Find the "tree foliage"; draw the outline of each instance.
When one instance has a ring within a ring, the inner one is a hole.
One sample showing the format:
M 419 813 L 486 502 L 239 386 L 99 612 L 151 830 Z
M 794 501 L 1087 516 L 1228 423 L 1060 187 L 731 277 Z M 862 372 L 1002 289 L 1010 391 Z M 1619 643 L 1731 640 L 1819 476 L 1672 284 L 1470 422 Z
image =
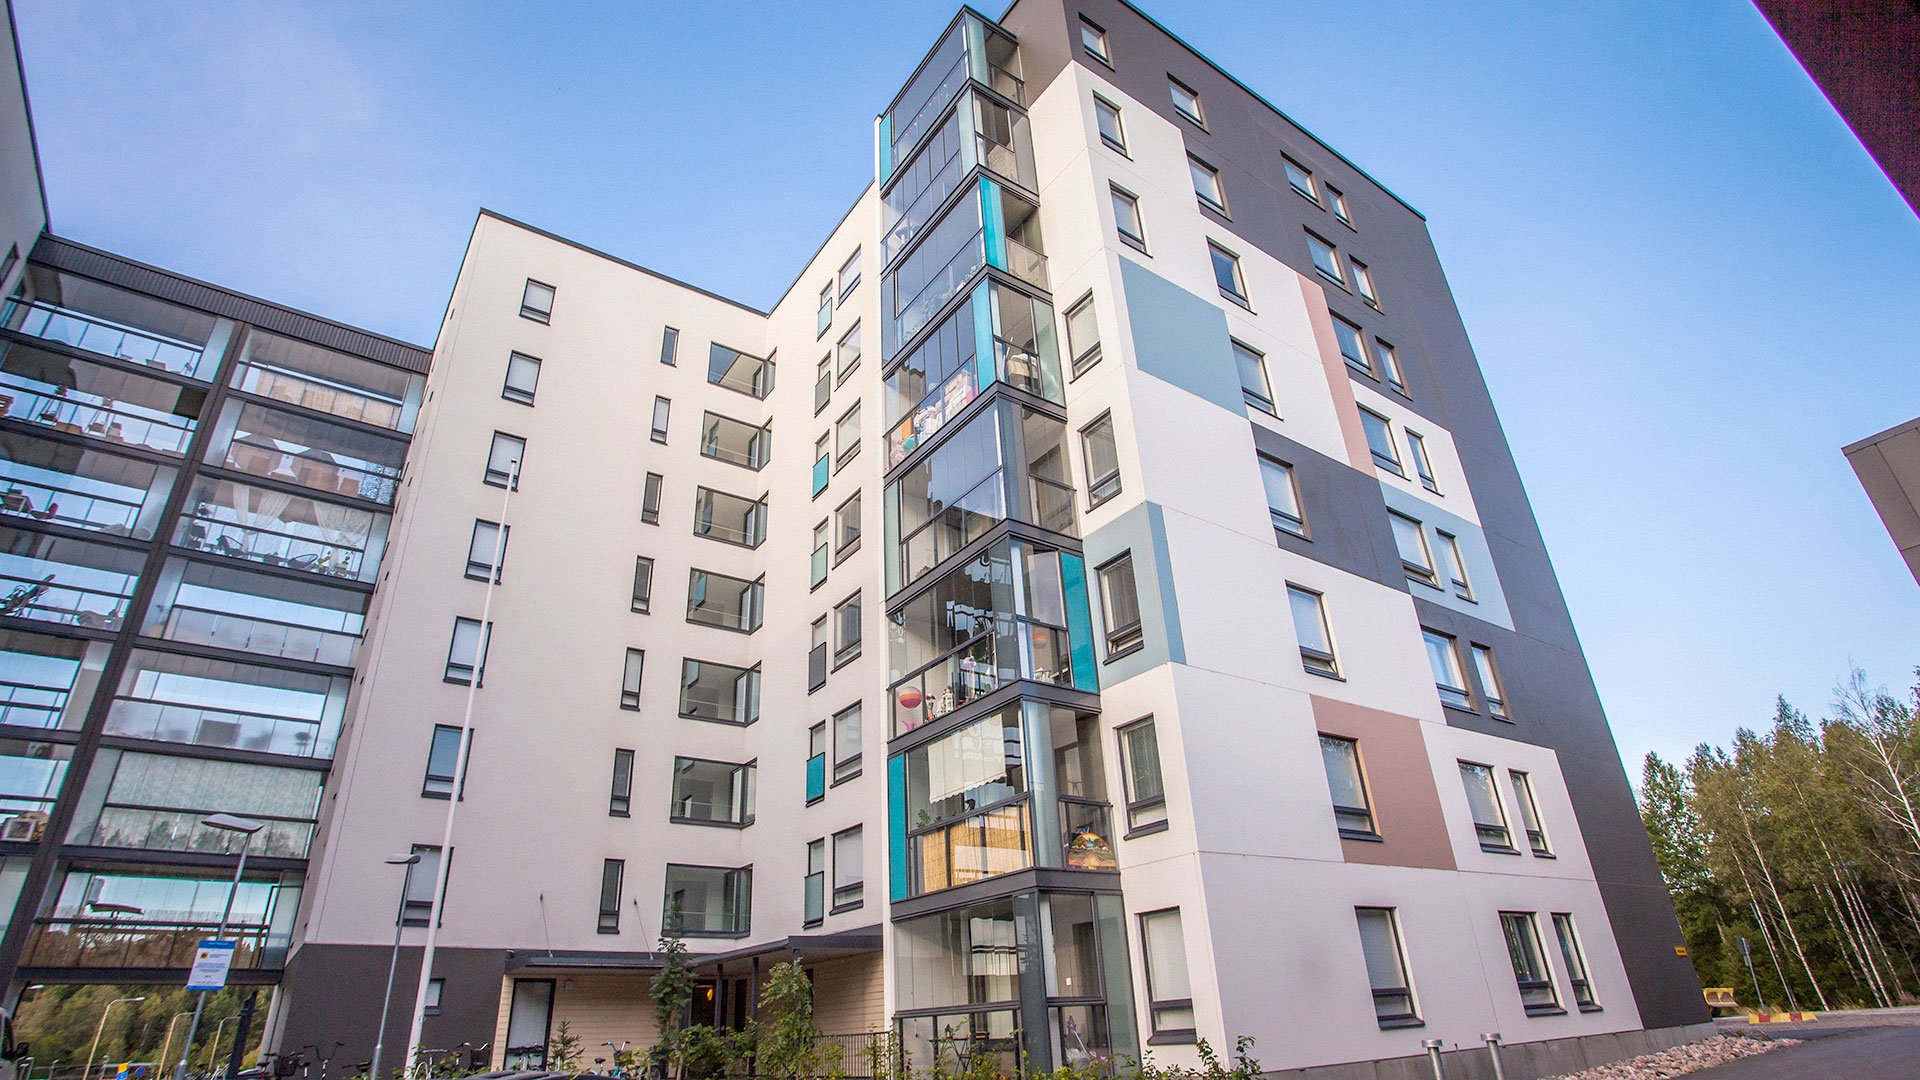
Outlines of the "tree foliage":
M 49 984 L 24 995 L 15 1017 L 17 1037 L 29 1043 L 37 1070 L 54 1064 L 84 1066 L 96 1032 L 101 1032 L 96 1062 L 161 1063 L 166 1074 L 179 1059 L 189 1020 L 175 1017 L 192 1012 L 195 995 L 182 986 Z M 222 1039 L 216 1052 L 216 1064 L 223 1068 L 227 1061 L 246 987 L 209 993 L 196 1039 L 192 1065 L 202 1069 L 217 1031 Z M 244 1060 L 251 1065 L 267 1012 L 262 996 L 248 1038 L 249 1048 Z M 108 1003 L 131 996 L 145 999 L 114 1006 L 101 1030 L 102 1014 Z M 166 1034 L 171 1023 L 173 1031 L 170 1047 Z M 159 1062 L 164 1049 L 171 1061 Z
M 1838 686 L 1830 717 L 1816 722 L 1782 698 L 1764 731 L 1741 728 L 1726 748 L 1701 744 L 1682 767 L 1647 754 L 1640 781 L 1640 813 L 1703 985 L 1733 987 L 1742 1003 L 1820 1008 L 1909 1004 L 1920 991 L 1920 703 L 1920 684 L 1901 698 L 1872 687 L 1857 669 Z M 1739 948 L 1740 938 L 1749 943 L 1751 970 Z

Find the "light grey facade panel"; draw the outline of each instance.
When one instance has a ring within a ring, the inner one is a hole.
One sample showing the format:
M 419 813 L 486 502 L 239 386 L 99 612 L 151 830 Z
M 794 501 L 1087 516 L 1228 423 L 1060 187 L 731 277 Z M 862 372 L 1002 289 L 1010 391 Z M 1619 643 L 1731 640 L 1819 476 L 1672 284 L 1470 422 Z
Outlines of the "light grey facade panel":
M 1451 513 L 1381 480 L 1379 488 L 1386 507 L 1421 522 L 1425 530 L 1435 567 L 1441 566 L 1435 530 L 1442 530 L 1456 537 L 1471 589 L 1472 600 L 1461 598 L 1448 582 L 1440 582 L 1440 588 L 1431 588 L 1418 584 L 1408 584 L 1409 591 L 1420 599 L 1453 609 L 1464 615 L 1507 629 L 1513 628 L 1503 589 L 1483 531 L 1478 524 Z
M 1120 263 L 1135 359 L 1141 370 L 1231 411 L 1239 412 L 1245 407 L 1231 349 L 1226 320 L 1219 307 L 1164 278 L 1131 259 L 1123 258 Z

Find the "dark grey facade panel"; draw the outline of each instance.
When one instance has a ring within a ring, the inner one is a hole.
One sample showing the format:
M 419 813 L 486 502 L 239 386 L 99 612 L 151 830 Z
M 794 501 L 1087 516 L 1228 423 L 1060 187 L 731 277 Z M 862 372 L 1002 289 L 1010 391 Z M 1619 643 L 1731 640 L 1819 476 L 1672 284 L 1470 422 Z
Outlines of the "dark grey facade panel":
M 33 261 L 52 268 L 67 271 L 375 361 L 418 374 L 428 372 L 432 351 L 222 288 L 45 233 L 32 252 Z
M 1288 533 L 1275 532 L 1282 549 L 1404 592 L 1408 587 L 1377 480 L 1345 464 L 1255 423 L 1251 428 L 1257 451 L 1292 467 L 1309 536 L 1306 540 Z
M 387 945 L 304 944 L 294 951 L 282 981 L 287 1012 L 276 1045 L 285 1053 L 308 1053 L 300 1048 L 316 1045 L 329 1051 L 337 1041 L 344 1044 L 330 1054 L 335 1075 L 348 1075 L 353 1064 L 371 1059 L 392 951 Z M 507 953 L 503 950 L 438 947 L 434 973 L 445 980 L 439 1011 L 425 1018 L 421 1043 L 428 1048 L 487 1047 L 482 1056 L 492 1055 Z M 382 1072 L 403 1067 L 423 949 L 418 946 L 402 946 L 394 979 L 394 1000 L 385 1031 Z

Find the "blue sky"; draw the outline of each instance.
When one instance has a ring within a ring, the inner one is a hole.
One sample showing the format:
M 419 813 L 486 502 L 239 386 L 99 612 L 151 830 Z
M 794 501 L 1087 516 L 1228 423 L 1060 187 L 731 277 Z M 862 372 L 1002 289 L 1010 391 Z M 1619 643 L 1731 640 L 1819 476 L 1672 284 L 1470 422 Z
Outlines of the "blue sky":
M 1776 693 L 1818 713 L 1851 663 L 1900 688 L 1920 661 L 1920 595 L 1840 453 L 1840 446 L 1920 414 L 1920 224 L 1755 10 L 1743 0 L 1591 4 L 1148 0 L 1161 20 L 1425 212 L 1511 441 L 1631 772 L 1648 748 L 1673 755 L 1768 719 Z M 872 120 L 956 8 L 946 0 L 798 4 L 180 3 L 14 0 L 56 231 L 87 243 L 429 345 L 477 209 L 484 205 L 758 306 L 770 305 L 870 178 Z

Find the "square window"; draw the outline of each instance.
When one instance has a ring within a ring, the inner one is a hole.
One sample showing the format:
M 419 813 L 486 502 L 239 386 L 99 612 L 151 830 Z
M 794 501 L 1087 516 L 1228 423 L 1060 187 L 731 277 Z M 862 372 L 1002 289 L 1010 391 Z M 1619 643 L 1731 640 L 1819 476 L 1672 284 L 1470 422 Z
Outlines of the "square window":
M 1290 465 L 1261 454 L 1259 461 L 1272 523 L 1277 532 L 1283 532 L 1305 539 L 1307 532 L 1293 469 Z
M 838 279 L 839 302 L 844 303 L 859 284 L 862 276 L 861 249 L 856 248 L 840 268 L 837 275 Z
M 520 311 L 521 316 L 544 324 L 550 322 L 555 296 L 555 287 L 527 278 L 523 292 L 523 298 Z
M 1388 510 L 1389 517 L 1396 544 L 1405 572 L 1410 579 L 1435 588 L 1439 587 L 1423 526 L 1420 522 L 1396 511 Z
M 1331 677 L 1339 677 L 1337 661 L 1321 594 L 1289 583 L 1287 587 L 1290 611 L 1299 643 L 1299 649 L 1304 669 L 1311 673 Z
M 636 559 L 631 602 L 631 611 L 638 613 L 650 613 L 650 607 L 654 565 L 653 558 L 638 555 Z
M 672 327 L 666 327 L 663 332 L 660 360 L 662 364 L 670 366 L 677 366 L 677 345 L 679 337 L 679 331 Z
M 643 482 L 642 523 L 657 525 L 659 521 L 663 477 L 656 473 L 647 473 Z
M 1433 678 L 1443 703 L 1464 710 L 1471 710 L 1471 698 L 1465 687 L 1465 680 L 1461 672 L 1455 638 L 1429 629 L 1423 629 L 1423 639 Z
M 510 534 L 510 526 L 507 530 L 508 537 L 503 537 L 499 524 L 481 519 L 475 520 L 464 577 L 485 581 L 490 574 L 497 584 L 501 579 L 501 566 L 496 565 L 496 556 L 503 564 L 506 541 Z
M 1187 1037 L 1195 1031 L 1195 1020 L 1180 911 L 1175 908 L 1140 915 L 1140 921 L 1152 1030 L 1155 1036 Z
M 1097 568 L 1105 627 L 1105 640 L 1108 661 L 1139 648 L 1143 645 L 1142 619 L 1132 557 L 1130 551 Z
M 1082 16 L 1080 20 L 1080 39 L 1083 48 L 1089 56 L 1110 68 L 1113 66 L 1109 49 L 1107 35 L 1104 29 Z
M 645 653 L 643 649 L 627 648 L 625 654 L 619 703 L 621 708 L 627 710 L 639 710 L 640 700 Z
M 1230 343 L 1235 357 L 1244 399 L 1247 404 L 1263 412 L 1277 416 L 1263 355 L 1236 340 Z
M 490 638 L 490 623 L 483 634 L 479 620 L 461 617 L 456 618 L 444 674 L 445 681 L 463 685 L 483 685 L 487 645 Z
M 1520 854 L 1512 847 L 1510 831 L 1491 767 L 1486 765 L 1462 761 L 1458 764 L 1480 847 L 1486 851 L 1504 854 Z
M 1312 262 L 1317 271 L 1324 277 L 1341 286 L 1346 287 L 1346 279 L 1341 270 L 1338 253 L 1335 247 L 1311 233 L 1307 233 L 1307 241 Z
M 1290 187 L 1299 194 L 1318 206 L 1320 201 L 1312 172 L 1289 158 L 1283 158 L 1285 175 Z
M 1089 487 L 1089 508 L 1097 507 L 1121 492 L 1121 484 L 1116 441 L 1112 418 L 1108 412 L 1080 431 Z
M 1067 338 L 1073 376 L 1077 377 L 1100 360 L 1101 348 L 1093 293 L 1089 292 L 1066 311 Z
M 516 352 L 510 352 L 502 394 L 505 399 L 529 405 L 534 403 L 541 363 L 539 359 Z
M 1248 306 L 1248 298 L 1239 257 L 1215 243 L 1209 241 L 1210 258 L 1215 280 L 1221 295 L 1243 306 Z
M 1128 152 L 1120 108 L 1095 94 L 1094 101 L 1097 128 L 1102 142 L 1108 147 L 1124 156 Z
M 1319 740 L 1338 830 L 1343 838 L 1378 839 L 1360 759 L 1357 740 L 1321 734 Z
M 1362 429 L 1374 463 L 1381 468 L 1395 475 L 1405 477 L 1392 440 L 1390 424 L 1386 418 L 1362 406 L 1359 410 Z
M 1222 183 L 1218 170 L 1197 158 L 1189 156 L 1188 160 L 1190 175 L 1197 197 L 1202 205 L 1224 216 L 1227 211 Z
M 489 486 L 518 488 L 518 482 L 524 463 L 526 439 L 496 431 L 493 435 L 483 480 Z
M 1200 98 L 1196 91 L 1170 76 L 1169 81 L 1172 102 L 1179 115 L 1204 129 L 1206 124 Z
M 651 434 L 652 441 L 664 444 L 668 441 L 668 429 L 670 410 L 670 402 L 667 398 L 657 396 L 654 401 L 652 413 Z
M 1383 1028 L 1418 1026 L 1421 1021 L 1416 1009 L 1407 969 L 1396 910 L 1391 908 L 1356 907 L 1355 912 L 1378 1025 Z
M 1117 234 L 1123 242 L 1143 252 L 1147 251 L 1143 225 L 1137 197 L 1117 187 L 1110 187 L 1110 202 L 1114 214 Z
M 1154 720 L 1150 717 L 1118 729 L 1127 812 L 1128 835 L 1165 828 L 1168 819 L 1164 787 Z

